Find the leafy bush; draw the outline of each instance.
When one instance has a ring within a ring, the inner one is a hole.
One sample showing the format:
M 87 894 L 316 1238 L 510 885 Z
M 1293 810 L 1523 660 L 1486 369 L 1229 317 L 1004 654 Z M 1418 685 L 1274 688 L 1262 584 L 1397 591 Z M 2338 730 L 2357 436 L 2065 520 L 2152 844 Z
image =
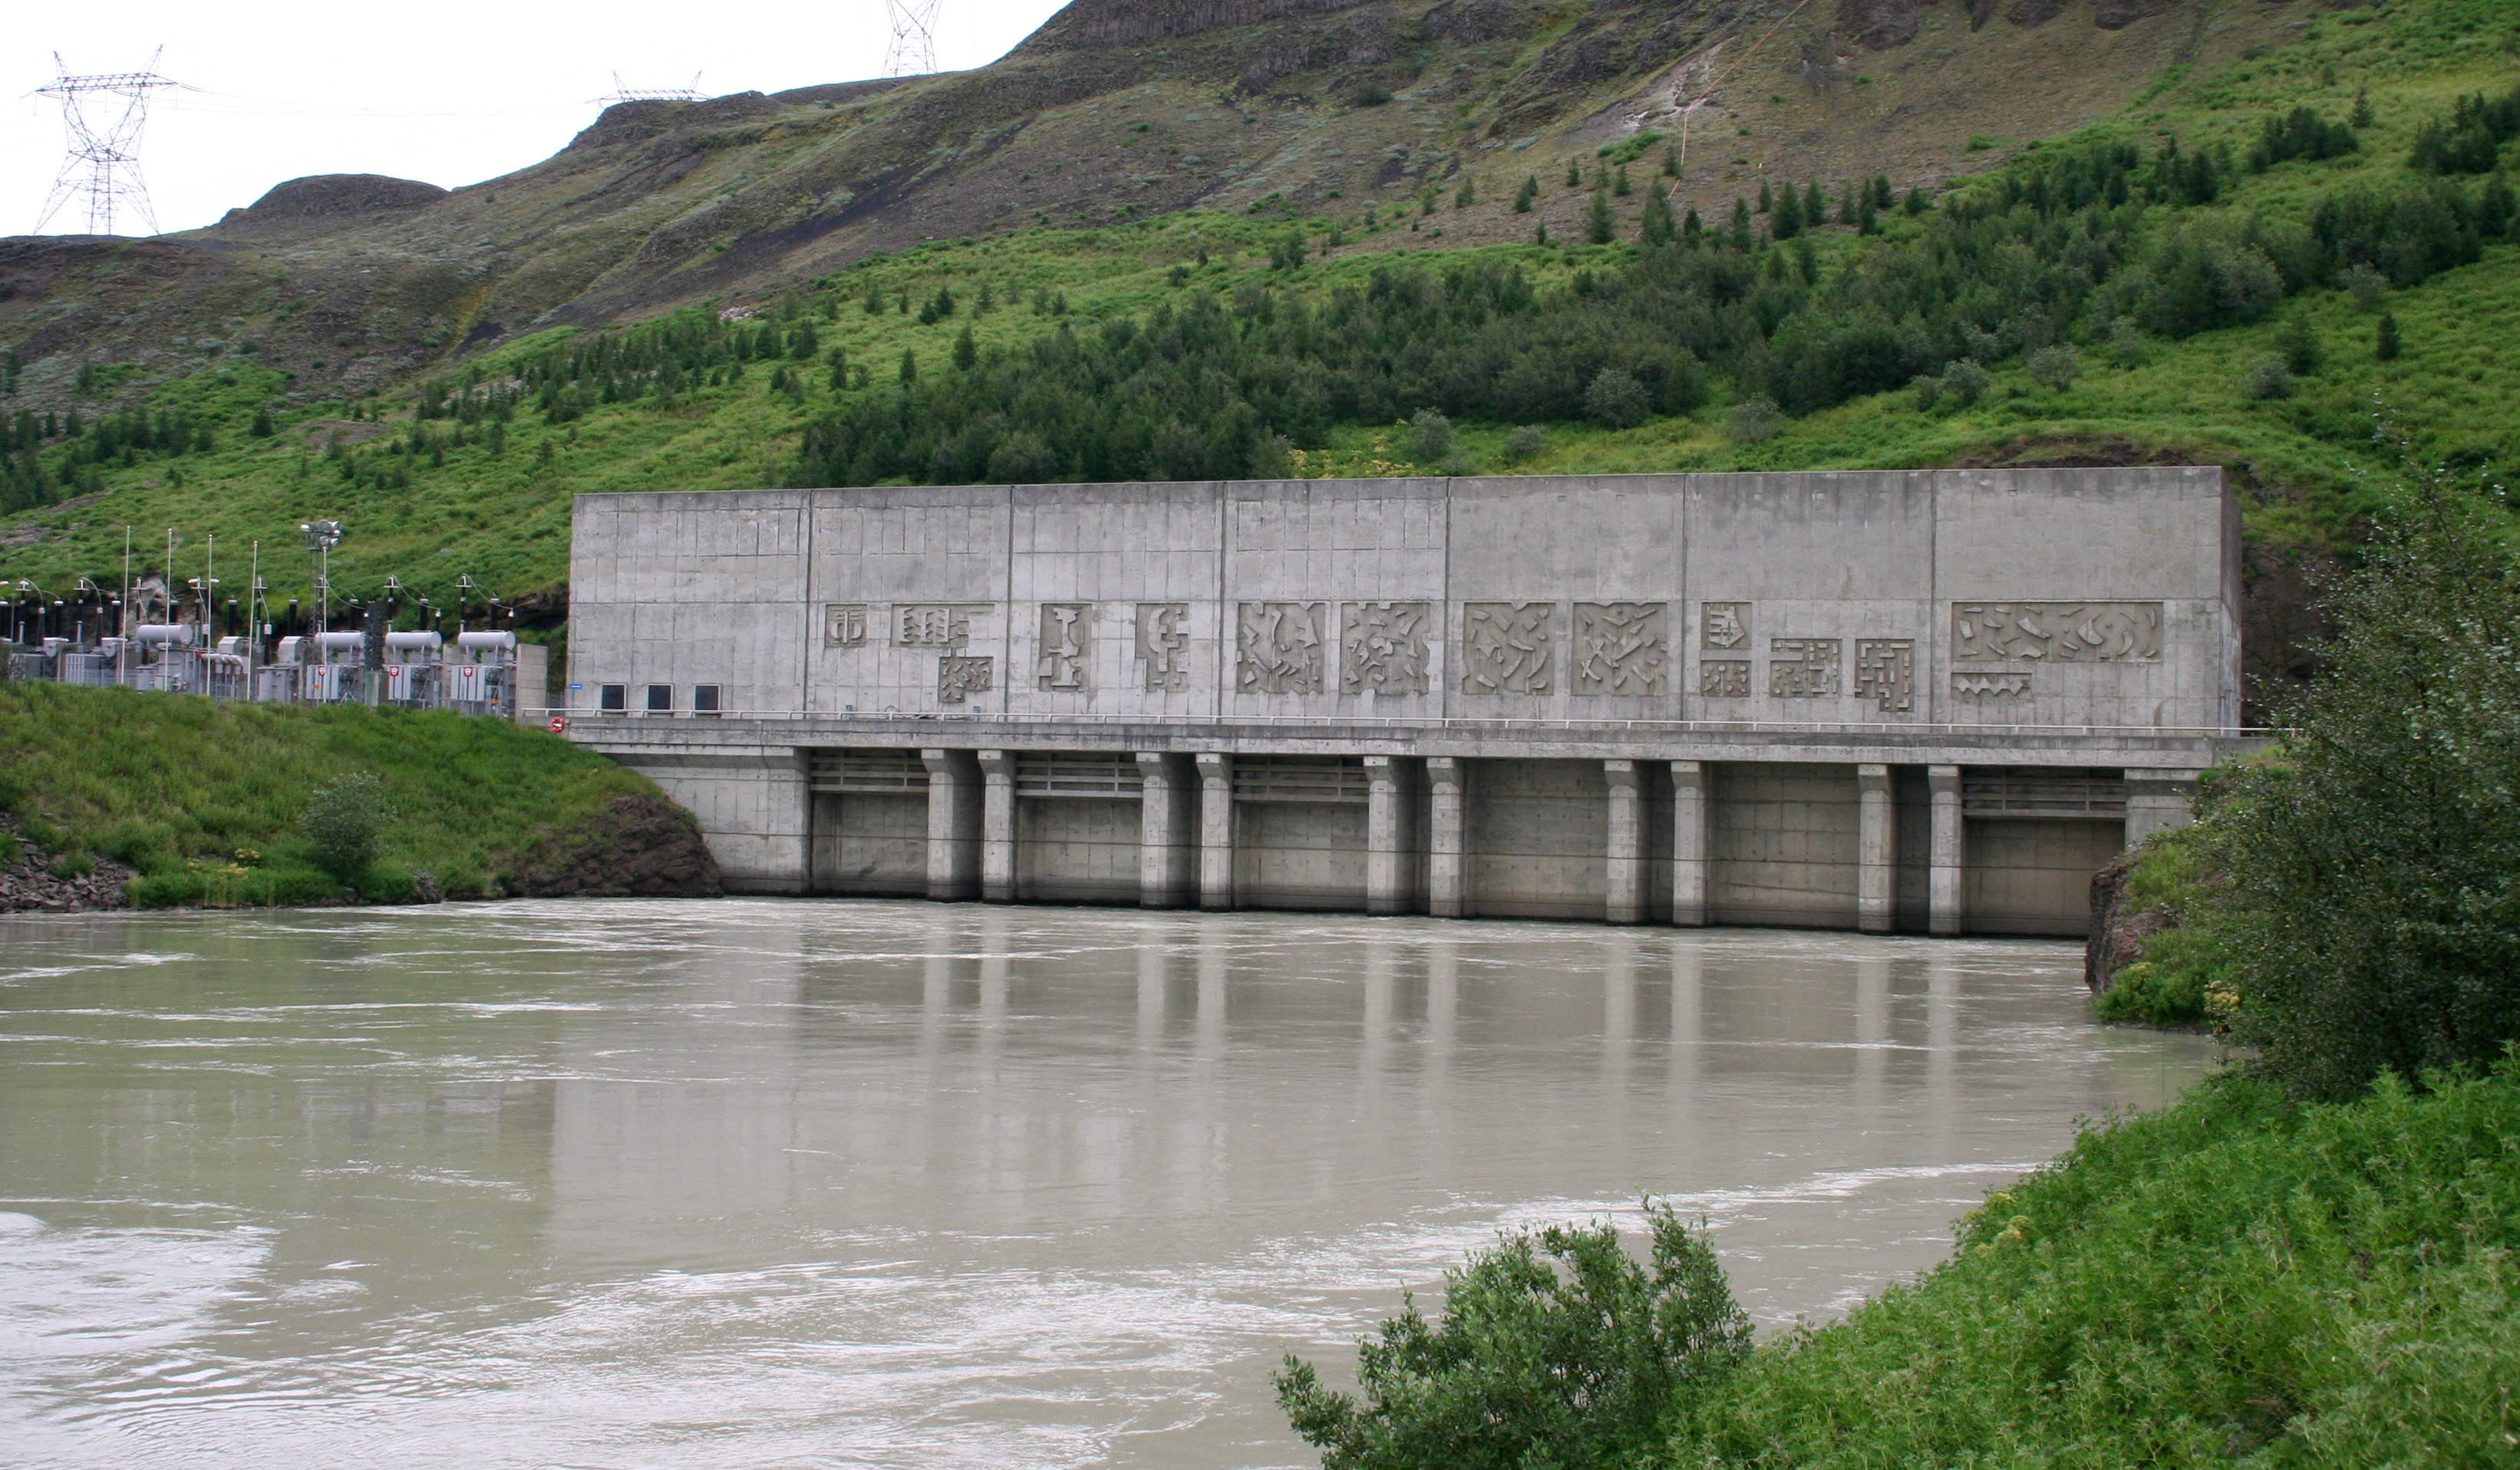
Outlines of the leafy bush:
M 2270 357 L 2257 360 L 2250 365 L 2244 386 L 2246 396 L 2254 400 L 2272 400 L 2291 397 L 2294 385 L 2292 376 L 2281 357 Z
M 1410 422 L 1408 433 L 1409 454 L 1413 462 L 1421 466 L 1435 465 L 1447 459 L 1452 453 L 1455 441 L 1454 426 L 1443 414 L 1431 408 L 1420 408 Z
M 2279 762 L 2236 772 L 2198 827 L 2222 881 L 2213 889 L 2213 921 L 2232 953 L 2243 989 L 2230 1036 L 2260 1050 L 2260 1065 L 2303 1095 L 2351 1097 L 2384 1070 L 2404 1075 L 2488 1060 L 2520 1038 L 2520 576 L 2498 531 L 2497 508 L 2455 488 L 2447 472 L 2410 467 L 2359 568 L 2329 589 L 2334 635 L 2311 647 L 2321 671 L 2277 712 L 2293 731 Z
M 1327 1470 L 1513 1470 L 1603 1464 L 1652 1446 L 1659 1422 L 1675 1400 L 1719 1382 L 1748 1358 L 1752 1333 L 1702 1232 L 1682 1222 L 1668 1205 L 1647 1200 L 1650 1265 L 1632 1259 L 1608 1222 L 1509 1233 L 1448 1274 L 1443 1320 L 1430 1325 L 1412 1302 L 1360 1346 L 1358 1375 L 1365 1401 L 1323 1387 L 1315 1368 L 1289 1355 L 1275 1379 L 1281 1403 L 1299 1434 L 1323 1450 Z
M 377 855 L 379 836 L 394 815 L 385 799 L 381 779 L 372 772 L 354 772 L 321 786 L 311 795 L 301 821 L 318 865 L 345 881 L 359 876 Z
M 1507 439 L 1506 452 L 1508 462 L 1519 464 L 1535 458 L 1547 447 L 1547 432 L 1538 425 L 1525 424 L 1512 429 Z
M 1992 383 L 1991 375 L 1974 359 L 1959 359 L 1945 366 L 1941 380 L 1942 391 L 1950 395 L 1964 407 L 1973 405 Z
M 1768 398 L 1755 396 L 1735 404 L 1730 411 L 1727 420 L 1727 434 L 1736 442 L 1749 443 L 1763 441 L 1773 436 L 1781 425 L 1781 417 L 1776 404 Z
M 2079 373 L 2079 363 L 2072 349 L 2062 344 L 2042 347 L 2031 353 L 2025 365 L 2030 378 L 2054 392 L 2061 393 L 2069 389 Z
M 1586 390 L 1585 407 L 1587 417 L 1613 428 L 1628 428 L 1642 423 L 1651 414 L 1651 402 L 1642 385 L 1631 375 L 1617 369 L 1604 369 L 1595 378 Z
M 2118 971 L 2107 988 L 2092 999 L 2093 1013 L 2102 1020 L 2169 1027 L 2202 1027 L 2236 994 L 2230 953 L 2208 927 L 2180 927 L 2161 931 L 2146 938 L 2141 958 Z

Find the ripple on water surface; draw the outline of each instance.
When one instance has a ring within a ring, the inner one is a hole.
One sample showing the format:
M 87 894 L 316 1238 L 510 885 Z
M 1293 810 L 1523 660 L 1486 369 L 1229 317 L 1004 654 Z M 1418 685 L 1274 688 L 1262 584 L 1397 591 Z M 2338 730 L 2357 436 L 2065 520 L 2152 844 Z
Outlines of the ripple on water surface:
M 2070 1139 L 2073 1118 L 2165 1100 L 2207 1063 L 2203 1043 L 2089 1023 L 2077 946 L 1260 914 L 1150 913 L 854 902 L 511 903 L 423 910 L 0 920 L 0 1441 L 25 1462 L 80 1466 L 588 1465 L 1142 1466 L 1183 1470 L 1312 1463 L 1271 1405 L 1266 1373 L 1286 1348 L 1344 1362 L 1353 1337 L 1500 1226 L 1632 1210 L 1643 1187 L 1708 1216 L 1739 1296 L 1764 1324 L 1837 1311 L 1946 1252 L 1953 1216 Z

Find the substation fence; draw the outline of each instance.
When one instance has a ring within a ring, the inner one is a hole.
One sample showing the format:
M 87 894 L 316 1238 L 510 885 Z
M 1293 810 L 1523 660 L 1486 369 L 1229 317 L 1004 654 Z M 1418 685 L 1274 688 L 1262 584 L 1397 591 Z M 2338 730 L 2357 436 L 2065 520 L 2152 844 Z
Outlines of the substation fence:
M 193 624 L 143 625 L 132 638 L 103 638 L 84 645 L 61 638 L 6 646 L 10 679 L 102 688 L 114 687 L 223 699 L 287 704 L 356 703 L 409 709 L 443 709 L 470 716 L 518 719 L 519 694 L 529 681 L 519 679 L 518 643 L 511 632 L 462 632 L 450 643 L 434 631 L 386 632 L 380 641 L 362 632 L 346 631 L 277 639 L 266 651 L 259 639 L 227 636 L 205 646 Z M 540 713 L 539 690 L 532 690 L 524 713 Z

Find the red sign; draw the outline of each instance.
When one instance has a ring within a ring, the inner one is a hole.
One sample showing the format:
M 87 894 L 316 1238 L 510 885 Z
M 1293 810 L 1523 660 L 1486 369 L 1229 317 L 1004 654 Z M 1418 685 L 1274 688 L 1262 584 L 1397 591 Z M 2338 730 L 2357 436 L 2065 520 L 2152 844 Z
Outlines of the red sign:
M 563 716 L 555 715 L 551 719 L 548 727 L 551 733 L 557 735 L 564 733 L 567 727 L 567 719 Z

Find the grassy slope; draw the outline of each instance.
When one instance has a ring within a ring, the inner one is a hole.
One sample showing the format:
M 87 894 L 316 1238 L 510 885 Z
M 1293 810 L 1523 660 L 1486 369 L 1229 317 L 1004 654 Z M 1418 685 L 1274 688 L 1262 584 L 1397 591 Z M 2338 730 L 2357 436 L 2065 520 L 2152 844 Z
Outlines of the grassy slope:
M 2234 465 L 2262 494 L 2248 509 L 2253 530 L 2278 541 L 2318 544 L 2344 532 L 2362 504 L 2356 473 L 2375 394 L 2403 415 L 2428 452 L 2505 466 L 2520 462 L 2520 430 L 2505 407 L 2520 393 L 2520 250 L 2499 245 L 2481 262 L 2394 296 L 2408 354 L 2385 367 L 2371 358 L 2371 322 L 2336 291 L 2300 303 L 2325 334 L 2330 366 L 2287 401 L 2252 402 L 2241 390 L 2248 363 L 2270 353 L 2272 324 L 2146 345 L 2144 362 L 2122 370 L 2086 347 L 2084 379 L 2063 395 L 2029 385 L 2016 363 L 1998 370 L 1995 390 L 1971 410 L 1919 412 L 1903 392 L 1798 419 L 1766 444 L 1736 446 L 1722 435 L 1722 406 L 1622 432 L 1557 423 L 1529 471 L 1907 467 L 2099 452 Z M 249 543 L 264 542 L 266 574 L 284 600 L 308 572 L 292 527 L 312 515 L 339 515 L 351 533 L 335 558 L 337 583 L 364 593 L 389 573 L 444 601 L 462 572 L 510 597 L 564 586 L 569 495 L 582 491 L 722 488 L 779 482 L 804 421 L 831 400 L 819 372 L 800 403 L 773 396 L 758 366 L 739 385 L 697 391 L 677 407 L 607 406 L 557 429 L 520 415 L 499 459 L 478 446 L 452 451 L 442 468 L 421 468 L 410 490 L 346 492 L 317 453 L 329 435 L 394 434 L 396 424 L 345 423 L 336 410 L 292 420 L 269 441 L 240 433 L 253 404 L 280 383 L 249 367 L 197 376 L 169 396 L 226 421 L 216 452 L 184 459 L 180 487 L 158 461 L 107 471 L 108 499 L 30 512 L 0 531 L 0 577 L 30 577 L 57 593 L 81 574 L 109 584 L 119 574 L 124 525 L 134 527 L 146 567 L 170 525 L 187 536 L 176 573 L 197 576 L 207 533 L 219 536 L 228 590 L 240 590 Z M 2292 214 L 2328 188 L 2398 173 L 2412 127 L 2463 91 L 2510 84 L 2517 32 L 2488 0 L 2434 0 L 2381 12 L 2309 13 L 2293 43 L 2207 77 L 2172 68 L 2151 95 L 2097 132 L 2244 144 L 2267 110 L 2307 102 L 2337 117 L 2366 88 L 2380 116 L 2359 156 L 2284 166 L 2246 181 L 2229 208 Z M 829 288 L 837 316 L 824 334 L 887 384 L 906 346 L 933 370 L 967 323 L 986 340 L 1021 341 L 1051 325 L 1022 306 L 922 326 L 911 315 L 867 316 L 857 304 L 869 283 L 921 297 L 947 281 L 968 303 L 985 281 L 999 296 L 1060 290 L 1083 316 L 1137 313 L 1172 290 L 1165 272 L 1209 251 L 1192 286 L 1223 290 L 1265 274 L 1265 248 L 1288 224 L 1206 212 L 1084 232 L 1037 231 L 929 246 L 848 273 Z M 1324 290 L 1402 258 L 1435 265 L 1472 251 L 1521 259 L 1545 280 L 1625 259 L 1628 245 L 1546 249 L 1505 243 L 1444 249 L 1428 233 L 1386 223 L 1372 234 L 1346 218 L 1348 245 L 1301 273 L 1306 289 Z M 1307 474 L 1407 473 L 1389 430 L 1350 424 L 1304 461 Z M 1498 468 L 1507 425 L 1465 425 L 1471 451 Z M 1822 246 L 1831 264 L 1854 259 L 1868 244 L 1835 227 Z M 483 360 L 490 371 L 534 345 L 527 341 Z
M 357 885 L 371 898 L 408 893 L 413 870 L 428 869 L 450 897 L 478 895 L 509 874 L 547 837 L 563 837 L 615 796 L 656 794 L 649 780 L 557 736 L 495 720 L 342 706 L 279 706 L 38 684 L 0 684 L 0 808 L 13 810 L 29 837 L 56 851 L 115 857 L 141 871 L 132 896 L 141 903 L 299 902 L 332 896 L 339 886 L 313 869 L 297 822 L 311 790 L 338 776 L 360 769 L 381 775 L 398 818 L 383 832 L 381 861 Z
M 2352 1106 L 2294 1108 L 2258 1084 L 2218 1078 L 2172 1109 L 2091 1131 L 2056 1164 L 2000 1194 L 1964 1222 L 1953 1262 L 1860 1308 L 1840 1323 L 1763 1346 L 1745 1372 L 1683 1413 L 1667 1461 L 1675 1466 L 2153 1465 L 2449 1466 L 2520 1463 L 2520 1061 L 2420 1096 L 2389 1082 Z

